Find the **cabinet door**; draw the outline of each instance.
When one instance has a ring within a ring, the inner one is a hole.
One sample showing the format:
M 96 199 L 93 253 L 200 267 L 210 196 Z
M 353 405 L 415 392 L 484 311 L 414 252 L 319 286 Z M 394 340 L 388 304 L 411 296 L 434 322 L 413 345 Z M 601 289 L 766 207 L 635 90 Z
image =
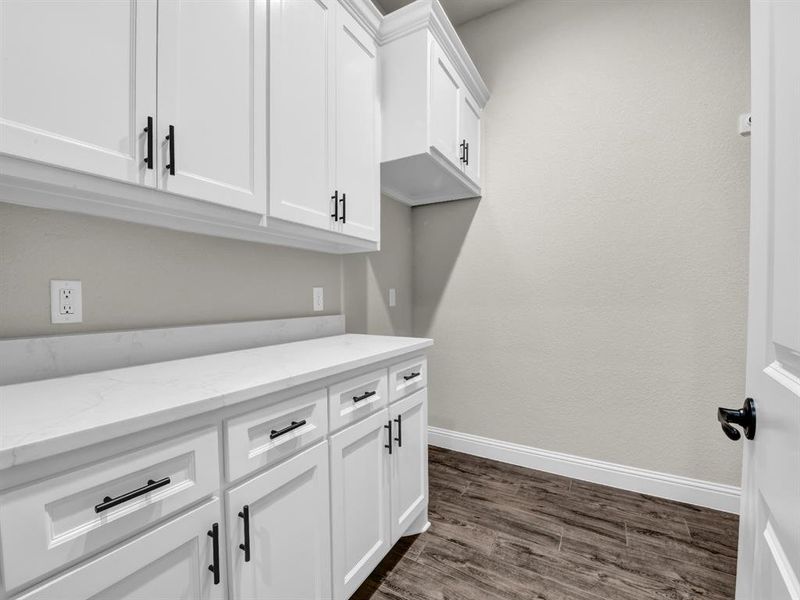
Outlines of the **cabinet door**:
M 335 0 L 270 0 L 270 58 L 269 71 L 270 93 L 269 100 L 270 124 L 269 169 L 270 174 L 269 213 L 270 217 L 323 229 L 333 229 L 331 197 L 334 193 L 332 156 L 334 135 L 333 92 L 333 40 L 335 24 Z
M 252 212 L 266 212 L 266 26 L 266 0 L 170 0 L 158 3 L 158 120 L 161 187 L 167 191 Z M 172 140 L 167 141 L 170 126 L 174 127 Z
M 65 2 L 57 0 L 1 0 L 0 5 L 0 152 L 57 166 L 147 185 L 155 185 L 155 171 L 144 166 L 147 116 L 156 117 L 156 0 L 107 0 L 92 2 Z
M 238 600 L 276 600 L 295 599 L 312 600 L 330 598 L 330 538 L 328 452 L 327 442 L 322 442 L 285 462 L 227 492 L 227 518 L 232 580 L 232 596 Z M 250 561 L 245 561 L 245 551 L 239 546 L 249 544 Z
M 146 598 L 221 600 L 225 597 L 224 581 L 214 585 L 214 575 L 208 568 L 214 562 L 213 539 L 207 534 L 220 517 L 219 501 L 215 499 L 91 561 L 61 575 L 45 584 L 17 597 L 17 600 L 83 599 L 102 600 L 140 600 Z M 223 561 L 224 549 L 220 544 L 219 561 Z M 225 573 L 224 564 L 219 563 L 220 576 Z
M 480 150 L 481 146 L 480 131 L 480 116 L 481 112 L 471 95 L 464 91 L 461 101 L 460 118 L 460 139 L 467 145 L 462 163 L 465 174 L 476 184 L 480 184 Z
M 365 239 L 378 240 L 380 232 L 380 169 L 378 125 L 377 49 L 374 40 L 341 4 L 337 8 L 336 51 L 336 185 L 340 194 L 346 194 L 340 224 L 342 233 Z
M 427 389 L 423 389 L 393 404 L 389 408 L 393 426 L 393 441 L 394 447 L 392 457 L 391 484 L 392 545 L 396 542 L 427 504 L 428 491 L 427 476 Z
M 460 159 L 459 118 L 460 99 L 462 94 L 462 84 L 453 66 L 438 44 L 434 40 L 431 44 L 431 80 L 429 104 L 429 118 L 430 144 L 452 163 L 460 168 L 462 163 Z
M 338 600 L 348 598 L 358 587 L 390 549 L 389 488 L 389 455 L 386 446 L 389 442 L 388 425 L 388 410 L 385 409 L 330 437 L 331 459 L 331 500 L 333 555 L 333 577 L 334 597 Z

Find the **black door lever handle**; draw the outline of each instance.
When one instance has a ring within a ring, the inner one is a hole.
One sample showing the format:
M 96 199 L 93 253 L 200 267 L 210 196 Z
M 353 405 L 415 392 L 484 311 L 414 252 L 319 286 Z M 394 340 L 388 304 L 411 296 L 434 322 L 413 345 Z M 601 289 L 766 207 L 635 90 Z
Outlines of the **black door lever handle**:
M 742 409 L 730 409 L 719 407 L 717 417 L 725 434 L 732 440 L 736 441 L 741 438 L 741 432 L 732 426 L 732 424 L 739 425 L 742 429 L 746 438 L 750 440 L 754 439 L 756 428 L 756 412 L 754 400 L 751 398 L 747 398 Z

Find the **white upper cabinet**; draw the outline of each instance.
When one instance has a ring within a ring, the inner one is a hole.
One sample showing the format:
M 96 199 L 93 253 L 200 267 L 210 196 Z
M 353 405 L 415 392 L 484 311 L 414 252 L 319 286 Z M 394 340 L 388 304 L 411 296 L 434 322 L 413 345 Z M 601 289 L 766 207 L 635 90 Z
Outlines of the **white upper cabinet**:
M 334 37 L 336 0 L 270 0 L 270 179 L 269 212 L 271 217 L 322 229 L 332 229 L 333 162 L 334 108 L 332 91 L 333 49 L 331 41 Z
M 266 26 L 266 0 L 171 0 L 158 2 L 158 106 L 157 143 L 160 157 L 157 168 L 163 190 L 252 212 L 263 213 L 266 207 Z
M 346 6 L 335 0 L 272 0 L 270 12 L 270 217 L 298 225 L 308 226 L 375 242 L 379 239 L 379 217 L 380 203 L 378 142 L 379 110 L 377 71 L 377 46 L 373 35 L 355 19 Z
M 127 0 L 92 2 L 1 0 L 0 5 L 0 153 L 115 179 L 151 186 L 155 186 L 155 174 L 145 166 L 147 117 L 156 116 L 156 0 Z
M 481 113 L 489 98 L 488 90 L 437 0 L 418 0 L 388 15 L 383 21 L 380 34 L 381 50 L 382 142 L 381 187 L 384 192 L 401 201 L 413 205 L 480 196 L 480 125 Z
M 379 113 L 377 72 L 377 49 L 376 42 L 348 11 L 339 9 L 335 37 L 336 49 L 336 185 L 340 195 L 344 195 L 340 208 L 339 223 L 343 233 L 356 237 L 377 241 L 380 234 L 379 211 L 380 207 L 379 134 Z
M 380 118 L 377 35 L 382 17 L 370 0 L 30 0 L 0 0 L 0 199 L 31 206 L 72 211 L 198 233 L 340 253 L 374 251 L 380 247 Z

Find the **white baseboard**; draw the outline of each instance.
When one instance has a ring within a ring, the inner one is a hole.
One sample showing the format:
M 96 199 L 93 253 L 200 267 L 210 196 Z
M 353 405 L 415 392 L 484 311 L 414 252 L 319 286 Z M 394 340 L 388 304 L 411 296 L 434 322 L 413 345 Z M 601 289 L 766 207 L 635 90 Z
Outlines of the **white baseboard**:
M 733 486 L 705 481 L 581 457 L 429 426 L 429 444 L 435 446 L 516 465 L 609 486 L 710 508 L 735 514 L 739 513 L 740 488 Z

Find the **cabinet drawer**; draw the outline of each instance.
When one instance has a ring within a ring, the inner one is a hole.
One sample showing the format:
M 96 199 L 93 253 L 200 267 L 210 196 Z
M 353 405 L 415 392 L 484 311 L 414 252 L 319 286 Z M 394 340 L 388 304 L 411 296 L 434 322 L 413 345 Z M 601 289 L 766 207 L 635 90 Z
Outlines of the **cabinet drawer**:
M 3 550 L 2 561 L 6 590 L 11 591 L 34 579 L 79 559 L 122 539 L 168 515 L 212 494 L 219 486 L 218 433 L 216 428 L 208 428 L 196 432 L 12 491 L 0 497 L 0 541 Z
M 226 420 L 227 455 L 227 479 L 231 481 L 284 458 L 321 439 L 327 434 L 327 394 L 325 388 L 262 408 Z
M 329 389 L 329 406 L 331 431 L 336 430 L 346 425 L 353 423 L 370 414 L 386 406 L 388 402 L 387 369 L 381 369 L 332 385 Z
M 393 402 L 427 386 L 427 360 L 423 355 L 394 365 L 389 368 L 389 392 L 390 396 L 389 401 Z

